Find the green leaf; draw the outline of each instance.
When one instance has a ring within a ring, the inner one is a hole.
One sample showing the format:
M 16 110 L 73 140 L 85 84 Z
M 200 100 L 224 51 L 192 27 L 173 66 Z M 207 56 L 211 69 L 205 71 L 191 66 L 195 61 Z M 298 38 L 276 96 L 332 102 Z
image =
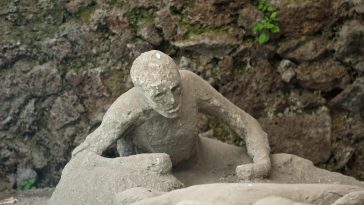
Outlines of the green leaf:
M 264 14 L 263 19 L 261 19 L 258 23 L 254 25 L 253 30 L 252 28 L 253 32 L 258 34 L 258 38 L 257 38 L 260 44 L 264 44 L 268 42 L 270 38 L 270 34 L 280 32 L 280 30 L 277 18 L 278 18 L 278 15 L 277 8 L 270 3 L 266 0 L 265 0 L 260 2 L 256 8 Z
M 273 12 L 276 11 L 276 8 L 273 6 L 269 4 L 267 8 L 268 13 L 269 12 Z
M 34 185 L 34 184 L 36 180 L 36 178 L 34 177 L 29 180 L 29 184 Z
M 273 29 L 271 28 L 275 27 L 275 25 L 269 22 L 265 22 L 267 23 L 264 23 L 264 28 L 269 29 Z
M 29 179 L 22 182 L 21 185 L 21 189 L 24 190 L 28 190 L 33 188 L 35 184 L 36 180 L 35 176 L 34 178 Z
M 264 4 L 262 3 L 260 3 L 257 8 L 258 10 L 263 11 L 264 7 Z
M 259 39 L 258 39 L 260 44 L 264 44 L 268 42 L 269 40 L 269 34 L 264 32 L 265 33 L 261 33 L 259 37 Z
M 32 186 L 30 184 L 27 184 L 24 186 L 24 190 L 28 190 L 31 189 Z
M 276 11 L 274 12 L 270 15 L 270 19 L 274 19 L 274 21 L 277 17 L 277 12 Z
M 262 23 L 260 22 L 256 24 L 253 28 L 253 32 L 256 33 L 260 32 L 263 28 L 264 28 Z
M 280 32 L 280 30 L 279 26 L 275 25 L 274 26 L 274 27 L 270 29 L 272 33 L 276 33 Z

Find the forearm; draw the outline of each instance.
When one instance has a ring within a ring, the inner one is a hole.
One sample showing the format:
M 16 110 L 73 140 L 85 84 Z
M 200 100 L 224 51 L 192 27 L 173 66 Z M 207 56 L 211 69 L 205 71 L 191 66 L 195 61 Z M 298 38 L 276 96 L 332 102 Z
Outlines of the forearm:
M 244 180 L 251 180 L 253 179 L 267 177 L 271 169 L 271 163 L 269 155 L 270 153 L 270 149 L 268 141 L 267 135 L 262 129 L 259 124 L 257 120 L 252 117 L 248 114 L 241 110 L 239 115 L 241 120 L 244 125 L 244 129 L 240 128 L 235 129 L 238 131 L 240 130 L 240 136 L 245 140 L 246 144 L 246 148 L 249 155 L 252 159 L 254 163 L 241 165 L 236 168 L 236 173 L 239 179 Z
M 270 148 L 268 140 L 267 135 L 263 130 L 256 119 L 255 119 L 247 113 L 242 110 L 234 105 L 234 111 L 225 119 L 226 123 L 230 125 L 234 132 L 235 132 L 245 141 L 248 154 L 252 158 L 254 163 L 269 163 L 270 165 L 270 160 L 269 156 L 270 152 Z
M 245 140 L 248 154 L 253 160 L 253 162 L 258 163 L 266 163 L 270 164 L 270 160 L 269 156 L 270 152 L 270 148 L 267 135 L 262 129 L 258 122 L 253 118 L 250 115 L 245 117 L 246 119 L 246 129 L 247 131 L 245 136 Z
M 89 151 L 97 154 L 100 155 L 102 154 L 101 147 L 95 146 L 94 142 L 96 142 L 95 138 L 96 139 L 98 135 L 98 133 L 96 129 L 95 131 L 89 134 L 86 138 L 84 142 L 83 142 L 74 149 L 72 153 L 72 157 L 73 157 L 80 153 L 85 151 Z
M 94 131 L 87 136 L 84 142 L 74 149 L 72 153 L 72 157 L 79 153 L 84 151 L 88 151 L 96 153 L 96 154 L 100 155 L 114 142 L 115 142 L 120 132 L 120 128 L 114 127 L 115 126 L 110 126 L 110 122 L 106 124 L 102 124 Z

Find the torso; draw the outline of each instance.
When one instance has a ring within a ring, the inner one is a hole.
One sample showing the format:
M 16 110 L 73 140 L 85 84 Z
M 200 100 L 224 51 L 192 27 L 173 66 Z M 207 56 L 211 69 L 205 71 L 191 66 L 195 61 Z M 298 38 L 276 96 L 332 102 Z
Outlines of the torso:
M 149 153 L 165 153 L 169 154 L 174 165 L 186 160 L 195 154 L 196 148 L 198 141 L 197 116 L 198 112 L 193 93 L 191 95 L 190 89 L 187 84 L 182 82 L 183 93 L 181 110 L 180 114 L 177 118 L 171 119 L 166 118 L 155 112 L 152 117 L 142 124 L 134 128 L 132 132 L 130 132 L 128 137 L 136 147 L 138 153 L 144 152 Z

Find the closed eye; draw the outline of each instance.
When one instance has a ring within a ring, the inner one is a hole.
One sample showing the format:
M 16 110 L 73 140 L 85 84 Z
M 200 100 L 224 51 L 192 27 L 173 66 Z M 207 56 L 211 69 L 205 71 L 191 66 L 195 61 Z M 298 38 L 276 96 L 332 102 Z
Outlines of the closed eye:
M 179 90 L 180 89 L 180 85 L 177 85 L 173 87 L 171 91 L 174 92 Z
M 162 96 L 163 95 L 162 91 L 161 93 L 156 93 L 158 94 L 154 95 L 154 98 L 158 98 Z

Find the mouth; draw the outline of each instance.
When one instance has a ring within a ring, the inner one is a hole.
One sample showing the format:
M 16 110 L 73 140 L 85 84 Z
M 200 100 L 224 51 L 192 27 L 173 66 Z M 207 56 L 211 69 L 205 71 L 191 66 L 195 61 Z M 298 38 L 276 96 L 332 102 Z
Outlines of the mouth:
M 180 105 L 176 105 L 176 106 L 169 109 L 166 111 L 170 114 L 173 114 L 179 111 L 180 107 Z

